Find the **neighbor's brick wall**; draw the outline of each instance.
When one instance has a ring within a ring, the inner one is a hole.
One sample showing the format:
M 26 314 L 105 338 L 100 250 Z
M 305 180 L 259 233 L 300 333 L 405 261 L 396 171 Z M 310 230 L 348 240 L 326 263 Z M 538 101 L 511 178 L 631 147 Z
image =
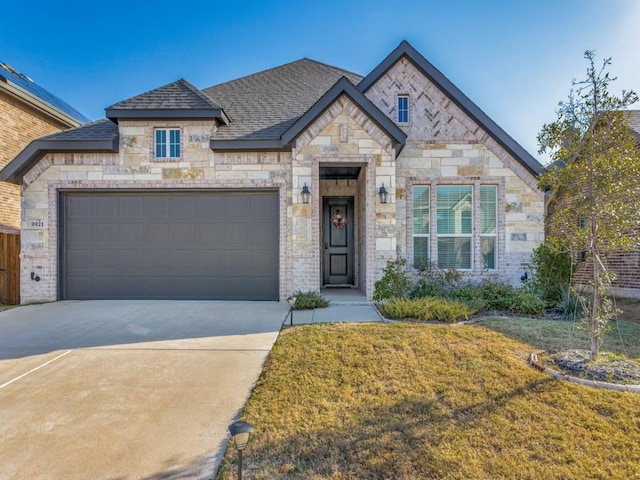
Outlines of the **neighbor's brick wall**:
M 25 176 L 21 281 L 21 303 L 57 300 L 57 279 L 58 218 L 56 208 L 59 189 L 241 189 L 263 188 L 279 190 L 280 202 L 280 298 L 284 299 L 292 292 L 291 273 L 292 267 L 288 257 L 288 239 L 291 235 L 291 174 L 291 153 L 213 153 L 209 147 L 209 138 L 215 122 L 189 121 L 174 122 L 120 121 L 120 152 L 112 154 L 48 154 Z M 151 143 L 153 127 L 179 127 L 182 131 L 182 157 L 176 161 L 159 161 L 153 158 Z M 36 272 L 41 278 L 40 282 L 31 281 L 30 272 Z
M 640 298 L 640 252 L 636 251 L 629 252 L 619 252 L 607 254 L 603 259 L 604 263 L 609 270 L 615 274 L 615 279 L 612 283 L 613 292 L 620 297 Z M 589 259 L 583 260 L 582 252 L 574 252 L 573 259 L 576 267 L 573 276 L 573 282 L 577 285 L 590 285 L 593 280 L 593 266 Z M 546 220 L 545 228 L 547 236 L 552 236 L 554 233 L 551 222 L 552 217 L 559 205 L 566 206 L 571 206 L 572 199 L 568 199 L 563 193 L 551 198 L 547 203 Z
M 66 126 L 49 118 L 45 115 L 19 101 L 0 90 L 0 169 L 10 162 L 20 151 L 28 145 L 31 140 L 65 129 Z M 0 181 L 0 232 L 17 233 L 20 228 L 20 186 Z
M 609 270 L 615 274 L 615 279 L 612 283 L 612 287 L 621 292 L 620 296 L 640 297 L 640 252 L 622 252 L 608 254 L 604 257 L 603 262 Z M 582 261 L 579 254 L 574 259 L 576 263 L 576 268 L 573 279 L 577 285 L 588 285 L 592 283 L 593 265 L 589 259 Z
M 498 258 L 499 269 L 490 274 L 516 284 L 528 264 L 532 251 L 544 238 L 544 195 L 537 189 L 535 177 L 516 161 L 477 124 L 458 107 L 408 60 L 403 57 L 366 92 L 366 96 L 393 120 L 397 118 L 397 95 L 409 95 L 410 109 L 409 124 L 399 126 L 408 136 L 405 147 L 397 159 L 395 200 L 397 217 L 396 228 L 399 255 L 412 260 L 412 214 L 411 189 L 413 185 L 425 184 L 435 186 L 439 184 L 498 184 L 499 209 Z M 475 261 L 475 271 L 466 275 L 475 276 L 487 276 Z M 431 245 L 432 254 L 436 251 L 437 239 L 432 234 Z M 475 258 L 479 259 L 480 246 L 477 240 L 474 248 Z

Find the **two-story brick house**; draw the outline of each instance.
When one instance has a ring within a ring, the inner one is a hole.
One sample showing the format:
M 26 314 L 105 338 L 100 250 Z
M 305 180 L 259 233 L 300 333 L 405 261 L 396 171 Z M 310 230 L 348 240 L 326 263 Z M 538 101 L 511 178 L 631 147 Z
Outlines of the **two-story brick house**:
M 25 205 L 22 284 L 23 302 L 76 298 L 284 299 L 296 289 L 311 290 L 334 286 L 358 288 L 369 298 L 386 262 L 401 256 L 415 263 L 432 261 L 472 276 L 489 275 L 511 282 L 518 281 L 534 247 L 543 239 L 543 194 L 535 187 L 541 165 L 407 42 L 403 42 L 365 77 L 307 58 L 202 90 L 183 79 L 106 108 L 106 119 L 34 142 L 1 172 L 2 178 L 22 185 Z M 42 280 L 33 282 L 32 273 Z
M 30 141 L 45 135 L 75 127 L 90 121 L 65 102 L 39 86 L 28 77 L 18 72 L 7 64 L 0 63 L 0 169 L 9 163 Z M 20 189 L 18 185 L 0 181 L 0 232 L 17 233 L 20 229 Z

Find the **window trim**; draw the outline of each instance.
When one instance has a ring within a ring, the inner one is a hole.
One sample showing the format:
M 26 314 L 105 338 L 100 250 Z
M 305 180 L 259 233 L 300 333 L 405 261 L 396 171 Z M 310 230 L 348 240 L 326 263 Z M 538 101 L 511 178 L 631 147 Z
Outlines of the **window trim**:
M 396 116 L 397 124 L 402 125 L 408 125 L 411 119 L 410 110 L 410 96 L 407 94 L 398 94 L 396 97 Z M 406 109 L 400 109 L 400 103 L 401 99 L 406 99 Z M 406 121 L 401 120 L 401 112 L 406 112 Z
M 180 127 L 154 127 L 152 139 L 153 143 L 153 159 L 161 161 L 179 161 L 182 157 L 183 148 L 182 141 L 183 135 Z M 165 132 L 165 141 L 163 144 L 165 151 L 165 156 L 159 156 L 158 153 L 159 142 L 157 137 L 159 132 Z M 171 151 L 173 146 L 177 146 L 178 150 L 178 156 L 171 156 Z M 172 132 L 178 132 L 178 142 L 172 142 Z

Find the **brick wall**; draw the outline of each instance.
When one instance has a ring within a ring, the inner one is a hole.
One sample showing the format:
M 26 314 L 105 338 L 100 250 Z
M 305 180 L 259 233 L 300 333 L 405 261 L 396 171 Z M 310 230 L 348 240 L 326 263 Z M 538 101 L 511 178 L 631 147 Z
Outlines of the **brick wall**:
M 52 120 L 45 115 L 0 91 L 0 169 L 9 163 L 31 140 L 62 130 L 66 127 L 58 122 Z M 0 182 L 0 231 L 12 233 L 20 230 L 20 186 L 4 182 Z

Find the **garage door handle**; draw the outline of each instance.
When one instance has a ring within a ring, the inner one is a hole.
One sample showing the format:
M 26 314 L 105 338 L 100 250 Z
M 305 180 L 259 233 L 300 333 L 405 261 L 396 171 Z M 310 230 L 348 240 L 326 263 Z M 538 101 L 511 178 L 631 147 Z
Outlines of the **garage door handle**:
M 325 250 L 328 249 L 328 244 L 326 241 L 324 244 L 324 248 Z

